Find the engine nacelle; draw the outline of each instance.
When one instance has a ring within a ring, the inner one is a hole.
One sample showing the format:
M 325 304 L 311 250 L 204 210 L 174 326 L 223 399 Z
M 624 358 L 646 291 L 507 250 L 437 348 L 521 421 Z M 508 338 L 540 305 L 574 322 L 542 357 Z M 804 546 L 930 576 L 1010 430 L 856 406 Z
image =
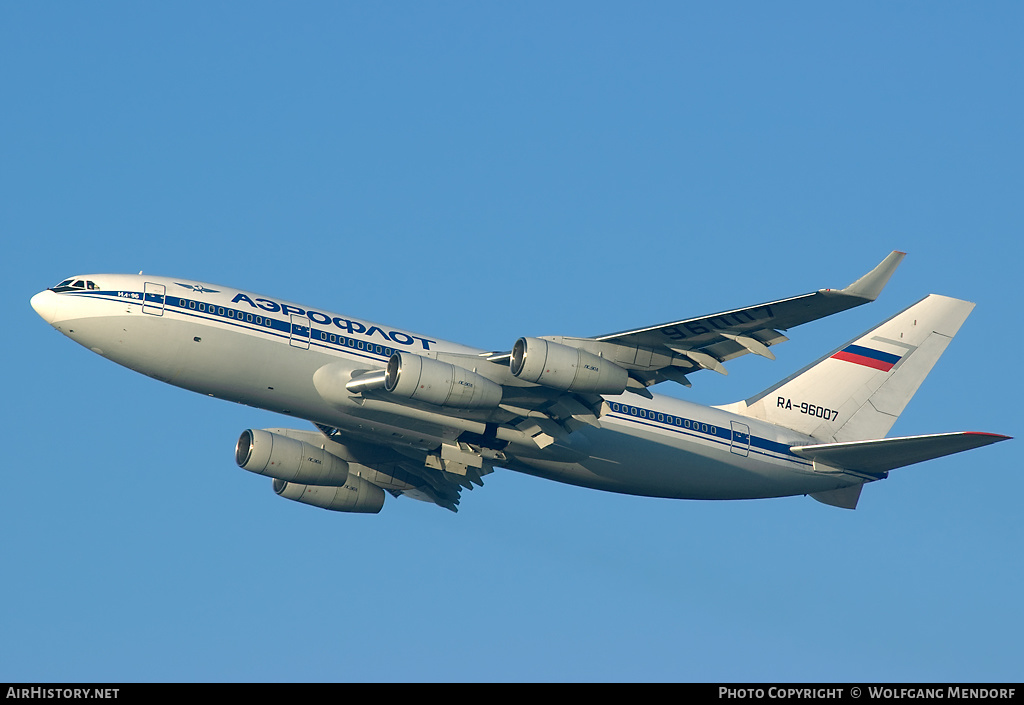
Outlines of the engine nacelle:
M 430 358 L 397 351 L 389 360 L 386 372 L 384 387 L 387 392 L 417 401 L 443 406 L 462 408 L 495 408 L 501 402 L 502 390 L 500 385 L 468 369 Z
M 378 513 L 383 506 L 385 495 L 381 488 L 351 474 L 343 486 L 320 486 L 308 484 L 299 484 L 274 478 L 273 487 L 276 494 L 291 500 L 334 511 L 357 513 Z
M 541 339 L 525 337 L 516 341 L 511 355 L 510 366 L 512 374 L 519 379 L 565 391 L 601 394 L 621 394 L 627 387 L 628 374 L 625 369 L 599 356 L 581 349 L 564 345 Z
M 345 485 L 349 477 L 348 462 L 317 446 L 279 434 L 263 430 L 248 429 L 242 433 L 237 443 L 235 452 L 237 465 L 249 471 L 284 481 L 336 487 Z

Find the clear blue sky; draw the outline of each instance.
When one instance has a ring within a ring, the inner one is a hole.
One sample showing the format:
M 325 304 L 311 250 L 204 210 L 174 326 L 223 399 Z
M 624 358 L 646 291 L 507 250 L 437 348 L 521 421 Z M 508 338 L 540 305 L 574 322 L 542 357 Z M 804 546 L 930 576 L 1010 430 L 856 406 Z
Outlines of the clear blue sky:
M 5 447 L 0 498 L 0 681 L 391 680 L 1020 681 L 1022 674 L 1021 439 L 909 468 L 865 489 L 858 511 L 842 511 L 804 498 L 728 503 L 670 501 L 603 494 L 500 471 L 464 499 L 459 514 L 405 499 L 390 501 L 378 516 L 346 516 L 287 502 L 232 462 L 238 432 L 290 420 L 172 388 L 113 365 L 57 334 L 30 310 L 29 296 L 75 272 L 144 271 L 226 284 L 488 348 L 507 349 L 521 335 L 595 335 L 847 284 L 897 248 L 910 253 L 879 302 L 794 331 L 774 362 L 750 356 L 671 392 L 704 403 L 725 403 L 754 394 L 931 291 L 969 299 L 979 305 L 892 433 L 980 430 L 1021 436 L 1021 269 L 1024 216 L 1024 7 L 1019 3 L 513 3 L 4 3 L 0 7 L 0 232 L 3 236 Z

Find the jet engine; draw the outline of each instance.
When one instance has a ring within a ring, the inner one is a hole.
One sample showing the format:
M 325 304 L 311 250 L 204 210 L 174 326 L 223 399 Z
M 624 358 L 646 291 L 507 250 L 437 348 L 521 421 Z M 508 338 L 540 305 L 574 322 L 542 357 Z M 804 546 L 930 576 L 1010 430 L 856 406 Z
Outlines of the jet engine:
M 337 487 L 345 485 L 349 475 L 348 462 L 317 446 L 279 434 L 263 430 L 248 429 L 242 433 L 236 445 L 235 460 L 240 467 L 254 473 L 285 481 Z
M 274 479 L 273 488 L 278 495 L 295 501 L 334 511 L 356 513 L 379 513 L 383 505 L 385 497 L 384 492 L 381 488 L 351 473 L 343 486 L 322 486 L 303 484 Z
M 335 511 L 362 513 L 378 513 L 384 504 L 384 490 L 349 471 L 349 463 L 324 449 L 303 441 L 269 431 L 248 429 L 242 433 L 236 446 L 236 462 L 243 469 L 273 478 L 274 492 L 288 499 Z
M 502 390 L 500 385 L 468 369 L 430 358 L 397 351 L 389 360 L 386 371 L 384 387 L 388 393 L 435 405 L 462 408 L 495 408 L 501 402 Z
M 625 369 L 599 356 L 581 349 L 537 338 L 523 337 L 516 341 L 511 354 L 510 368 L 513 375 L 522 380 L 565 391 L 601 394 L 621 394 L 627 387 L 628 374 Z

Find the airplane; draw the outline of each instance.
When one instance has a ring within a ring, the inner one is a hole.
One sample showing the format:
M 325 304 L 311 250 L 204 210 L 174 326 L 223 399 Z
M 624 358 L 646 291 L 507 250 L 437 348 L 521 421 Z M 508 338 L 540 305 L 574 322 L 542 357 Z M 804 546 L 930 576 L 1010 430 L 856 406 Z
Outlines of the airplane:
M 339 512 L 378 513 L 387 495 L 413 497 L 457 512 L 462 490 L 483 485 L 483 477 L 500 467 L 572 485 L 624 494 L 679 499 L 747 499 L 805 495 L 832 506 L 855 509 L 864 485 L 886 478 L 893 469 L 1009 439 L 994 433 L 962 432 L 886 438 L 887 433 L 975 305 L 933 293 L 759 394 L 734 403 L 710 407 L 651 392 L 650 387 L 666 381 L 690 387 L 690 376 L 708 370 L 726 374 L 725 364 L 748 353 L 774 359 L 771 348 L 788 339 L 782 331 L 876 300 L 906 253 L 894 251 L 872 270 L 843 289 L 825 289 L 772 302 L 595 337 L 520 337 L 508 351 L 488 351 L 221 285 L 151 275 L 101 274 L 72 276 L 30 298 L 34 311 L 61 333 L 103 357 L 170 385 L 312 422 L 316 430 L 277 428 L 243 430 L 235 446 L 235 461 L 242 469 L 271 478 L 273 491 L 284 498 Z

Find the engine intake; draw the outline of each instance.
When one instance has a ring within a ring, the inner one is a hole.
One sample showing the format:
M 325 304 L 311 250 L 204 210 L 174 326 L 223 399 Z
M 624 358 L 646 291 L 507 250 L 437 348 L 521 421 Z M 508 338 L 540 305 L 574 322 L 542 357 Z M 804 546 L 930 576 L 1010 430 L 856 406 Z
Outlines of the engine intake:
M 537 338 L 523 337 L 516 341 L 512 351 L 510 366 L 512 374 L 519 379 L 565 391 L 601 394 L 622 394 L 627 387 L 628 374 L 625 369 L 599 356 L 581 349 Z

